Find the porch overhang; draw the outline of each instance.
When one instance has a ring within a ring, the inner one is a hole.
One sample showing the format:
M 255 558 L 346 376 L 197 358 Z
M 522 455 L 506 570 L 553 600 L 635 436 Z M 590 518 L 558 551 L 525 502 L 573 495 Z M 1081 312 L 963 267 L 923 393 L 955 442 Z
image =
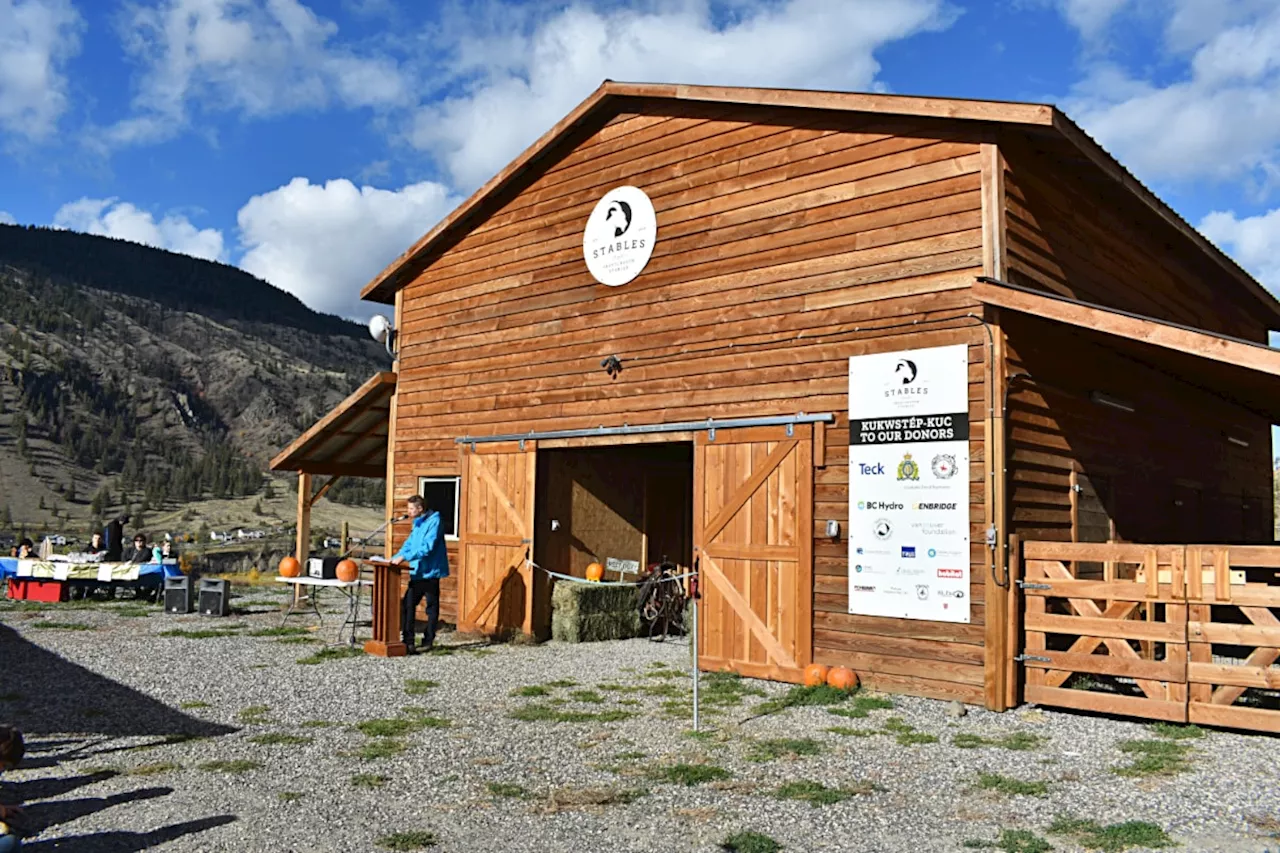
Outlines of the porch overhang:
M 1057 326 L 1072 328 L 1083 340 L 1105 346 L 1269 419 L 1272 424 L 1280 423 L 1280 349 L 1195 328 L 1019 287 L 982 277 L 972 287 L 972 296 L 986 305 L 1026 315 Z
M 397 375 L 393 372 L 378 372 L 289 445 L 270 462 L 270 470 L 321 475 L 378 478 L 385 477 L 391 397 L 395 394 Z

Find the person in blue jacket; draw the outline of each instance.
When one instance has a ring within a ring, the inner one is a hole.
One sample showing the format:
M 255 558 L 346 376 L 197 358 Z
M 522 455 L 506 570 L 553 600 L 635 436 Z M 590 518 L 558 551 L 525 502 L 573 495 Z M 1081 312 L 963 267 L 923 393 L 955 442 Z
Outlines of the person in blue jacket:
M 436 632 L 440 606 L 440 580 L 449 575 L 446 547 L 439 512 L 427 507 L 422 497 L 415 495 L 407 499 L 408 512 L 413 521 L 412 530 L 400 549 L 393 557 L 393 563 L 410 566 L 410 575 L 407 588 L 402 600 L 401 628 L 403 641 L 410 655 L 418 652 L 414 647 L 415 612 L 425 595 L 427 623 L 420 650 L 427 651 L 433 647 Z

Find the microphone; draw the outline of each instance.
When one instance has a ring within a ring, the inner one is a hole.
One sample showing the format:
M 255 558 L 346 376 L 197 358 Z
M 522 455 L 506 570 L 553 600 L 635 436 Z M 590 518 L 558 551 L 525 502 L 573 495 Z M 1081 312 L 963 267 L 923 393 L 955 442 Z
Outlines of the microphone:
M 410 514 L 403 514 L 392 519 L 392 523 L 400 522 L 407 519 L 411 517 Z

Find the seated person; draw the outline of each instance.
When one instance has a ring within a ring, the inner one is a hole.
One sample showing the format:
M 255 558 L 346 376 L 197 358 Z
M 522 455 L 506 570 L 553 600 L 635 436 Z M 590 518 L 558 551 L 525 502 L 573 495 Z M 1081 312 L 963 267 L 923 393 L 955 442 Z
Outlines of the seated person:
M 11 556 L 21 559 L 33 559 L 35 556 L 35 547 L 33 541 L 29 538 L 23 538 L 18 543 L 11 551 Z
M 147 539 L 144 533 L 138 533 L 134 535 L 133 543 L 133 547 L 122 554 L 122 561 L 128 563 L 148 563 L 152 561 L 153 555 L 152 549 L 147 543 Z
M 84 553 L 97 555 L 105 553 L 106 549 L 103 539 L 103 534 L 100 532 L 93 532 L 89 545 L 85 548 Z
M 161 552 L 161 559 L 164 560 L 177 559 L 178 556 L 176 547 L 174 547 L 171 541 L 166 539 L 160 546 Z

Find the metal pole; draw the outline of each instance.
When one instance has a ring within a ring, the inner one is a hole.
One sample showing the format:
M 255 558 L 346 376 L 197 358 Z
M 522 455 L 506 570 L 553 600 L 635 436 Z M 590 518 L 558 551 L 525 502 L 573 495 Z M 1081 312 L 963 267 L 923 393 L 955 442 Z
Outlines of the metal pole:
M 695 562 L 695 571 L 691 580 L 692 593 L 691 598 L 693 611 L 692 616 L 692 669 L 693 691 L 693 731 L 698 732 L 700 726 L 699 703 L 699 677 L 698 654 L 699 649 L 698 610 L 698 576 Z

